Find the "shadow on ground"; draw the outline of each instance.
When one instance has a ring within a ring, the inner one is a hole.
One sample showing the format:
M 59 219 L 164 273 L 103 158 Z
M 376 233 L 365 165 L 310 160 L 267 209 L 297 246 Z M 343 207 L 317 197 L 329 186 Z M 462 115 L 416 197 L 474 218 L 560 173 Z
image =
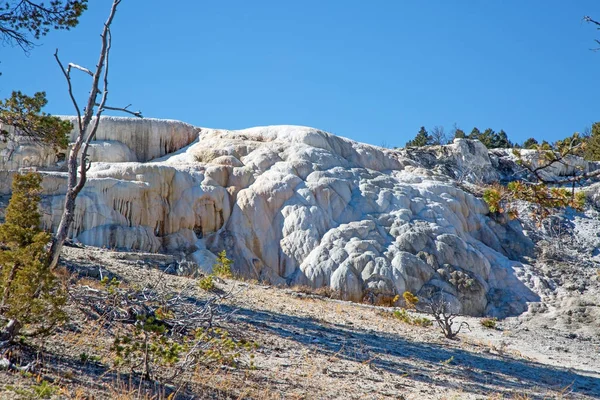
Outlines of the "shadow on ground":
M 362 363 L 370 362 L 372 366 L 406 378 L 437 386 L 463 390 L 467 392 L 479 394 L 499 393 L 510 394 L 530 390 L 541 395 L 546 392 L 563 390 L 568 393 L 592 396 L 600 396 L 600 379 L 587 375 L 582 371 L 560 368 L 521 359 L 474 353 L 457 347 L 457 342 L 446 345 L 416 342 L 396 335 L 360 330 L 340 325 L 324 324 L 312 318 L 300 317 L 242 308 L 237 311 L 237 319 L 268 333 L 305 344 L 319 352 Z

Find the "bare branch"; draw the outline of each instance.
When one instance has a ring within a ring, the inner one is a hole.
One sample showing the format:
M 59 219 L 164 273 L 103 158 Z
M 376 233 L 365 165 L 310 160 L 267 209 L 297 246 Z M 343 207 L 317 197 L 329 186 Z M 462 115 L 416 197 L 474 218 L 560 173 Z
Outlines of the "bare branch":
M 139 118 L 143 118 L 142 112 L 140 111 L 132 111 L 127 108 L 131 106 L 131 104 L 125 107 L 118 107 L 104 106 L 103 109 L 106 110 L 120 111 L 126 113 L 127 113 Z
M 93 72 L 86 68 L 73 63 L 69 63 L 69 68 L 74 68 L 84 72 L 93 77 Z
M 599 26 L 597 29 L 600 29 L 600 24 L 600 22 L 597 21 L 593 19 L 589 16 L 584 16 L 583 19 L 585 22 L 592 23 L 598 26 Z
M 68 88 L 68 92 L 77 114 L 78 126 L 78 131 L 81 132 L 83 131 L 82 118 L 80 108 L 74 96 L 72 84 L 69 70 L 65 69 L 58 55 L 58 49 L 55 50 L 54 56 L 67 82 Z

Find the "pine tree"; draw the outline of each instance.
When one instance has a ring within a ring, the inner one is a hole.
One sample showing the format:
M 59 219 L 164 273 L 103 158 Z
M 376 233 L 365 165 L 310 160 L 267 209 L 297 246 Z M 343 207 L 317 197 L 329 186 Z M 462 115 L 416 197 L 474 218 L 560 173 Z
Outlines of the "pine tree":
M 87 0 L 54 0 L 49 2 L 5 0 L 0 3 L 2 10 L 2 18 L 0 18 L 0 39 L 5 43 L 20 46 L 23 50 L 27 51 L 34 47 L 35 41 L 46 35 L 51 29 L 68 30 L 76 26 L 82 13 L 87 9 Z
M 501 129 L 496 135 L 495 135 L 493 143 L 493 148 L 512 148 L 513 146 L 512 142 L 508 139 L 508 137 L 505 131 Z
M 538 144 L 539 144 L 537 140 L 534 138 L 527 138 L 529 139 L 525 140 L 522 146 L 525 149 L 533 149 L 537 148 Z
M 476 126 L 468 136 L 468 139 L 478 140 L 488 148 L 512 148 L 513 146 L 508 137 L 505 131 L 501 130 L 497 132 L 490 128 L 488 128 L 482 133 Z
M 425 127 L 422 126 L 419 131 L 418 133 L 413 140 L 411 140 L 406 143 L 406 147 L 420 147 L 430 145 L 432 141 L 431 137 L 425 128 Z
M 0 226 L 0 320 L 6 325 L 0 332 L 0 342 L 10 342 L 21 328 L 35 327 L 37 332 L 45 332 L 64 319 L 65 315 L 61 308 L 65 301 L 58 279 L 47 265 L 47 246 L 51 239 L 50 235 L 40 229 L 41 216 L 38 210 L 42 177 L 36 173 L 29 173 L 22 175 L 15 175 L 13 180 L 12 195 L 6 211 L 5 223 Z
M 595 122 L 592 126 L 591 132 L 589 136 L 586 141 L 584 153 L 583 155 L 585 160 L 592 161 L 600 161 L 600 122 Z
M 453 139 L 464 138 L 466 138 L 466 133 L 455 124 L 453 130 L 454 134 L 453 135 Z

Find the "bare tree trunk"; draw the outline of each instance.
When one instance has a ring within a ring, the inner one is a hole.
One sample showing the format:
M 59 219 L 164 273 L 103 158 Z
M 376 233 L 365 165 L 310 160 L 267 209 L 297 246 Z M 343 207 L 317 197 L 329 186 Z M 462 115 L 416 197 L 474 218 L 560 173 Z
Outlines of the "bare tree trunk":
M 74 215 L 76 196 L 74 189 L 77 182 L 77 154 L 75 151 L 76 144 L 69 154 L 68 167 L 69 172 L 67 189 L 62 217 L 59 226 L 55 235 L 53 238 L 49 253 L 49 266 L 51 269 L 55 268 L 58 263 L 63 244 L 67 238 L 69 230 L 72 225 L 74 219 Z
M 53 54 L 67 82 L 69 95 L 77 113 L 77 138 L 69 154 L 68 167 L 68 183 L 62 217 L 58 228 L 49 251 L 49 268 L 54 269 L 57 265 L 62 248 L 74 221 L 76 200 L 79 193 L 83 188 L 87 180 L 87 171 L 89 167 L 87 156 L 88 147 L 95 136 L 103 111 L 108 110 L 122 111 L 141 118 L 142 113 L 128 110 L 129 106 L 123 107 L 111 107 L 106 104 L 108 93 L 109 56 L 111 47 L 111 34 L 110 27 L 113 21 L 118 6 L 122 0 L 113 0 L 111 11 L 102 31 L 101 38 L 102 44 L 98 63 L 94 72 L 77 64 L 69 63 L 66 69 L 58 57 L 58 50 Z M 72 70 L 78 70 L 92 76 L 92 87 L 83 114 L 73 92 L 71 77 Z M 102 95 L 99 104 L 97 100 L 99 95 Z M 100 89 L 101 79 L 104 83 Z

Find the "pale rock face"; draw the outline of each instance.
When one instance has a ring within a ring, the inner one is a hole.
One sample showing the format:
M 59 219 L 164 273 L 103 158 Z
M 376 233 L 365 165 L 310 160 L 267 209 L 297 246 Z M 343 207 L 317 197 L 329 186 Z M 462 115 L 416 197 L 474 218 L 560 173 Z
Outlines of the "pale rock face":
M 301 284 L 317 288 L 329 285 L 346 299 L 360 301 L 367 293 L 376 296 L 400 294 L 407 290 L 425 297 L 443 289 L 461 313 L 505 315 L 523 312 L 527 303 L 538 299 L 533 283 L 515 276 L 527 267 L 513 259 L 533 250 L 533 243 L 523 235 L 517 223 L 499 224 L 488 218 L 486 203 L 460 188 L 454 179 L 484 182 L 496 180 L 500 176 L 483 144 L 466 140 L 428 150 L 388 150 L 356 142 L 308 127 L 286 126 L 260 127 L 237 131 L 200 129 L 174 121 L 103 118 L 93 149 L 88 183 L 78 198 L 72 237 L 87 245 L 155 252 L 183 253 L 188 260 L 197 263 L 206 273 L 211 271 L 217 250 L 226 249 L 237 273 L 279 284 Z M 64 172 L 45 172 L 43 210 L 45 228 L 57 229 L 67 180 Z M 42 157 L 38 158 L 40 170 L 49 167 Z M 13 170 L 3 163 L 1 174 Z
M 194 126 L 178 121 L 147 118 L 142 119 L 109 117 L 102 117 L 94 139 L 98 142 L 111 141 L 121 142 L 115 152 L 121 152 L 124 145 L 135 155 L 136 161 L 145 162 L 173 152 L 186 146 L 197 138 L 199 131 Z M 75 128 L 77 124 L 77 117 L 65 116 L 60 118 L 69 120 Z M 74 128 L 70 136 L 71 142 L 74 142 L 78 131 Z M 111 160 L 101 159 L 106 163 Z M 96 121 L 94 117 L 92 124 Z
M 136 154 L 125 144 L 119 141 L 109 140 L 103 141 L 92 141 L 88 149 L 88 153 L 90 162 L 137 162 L 138 160 Z

